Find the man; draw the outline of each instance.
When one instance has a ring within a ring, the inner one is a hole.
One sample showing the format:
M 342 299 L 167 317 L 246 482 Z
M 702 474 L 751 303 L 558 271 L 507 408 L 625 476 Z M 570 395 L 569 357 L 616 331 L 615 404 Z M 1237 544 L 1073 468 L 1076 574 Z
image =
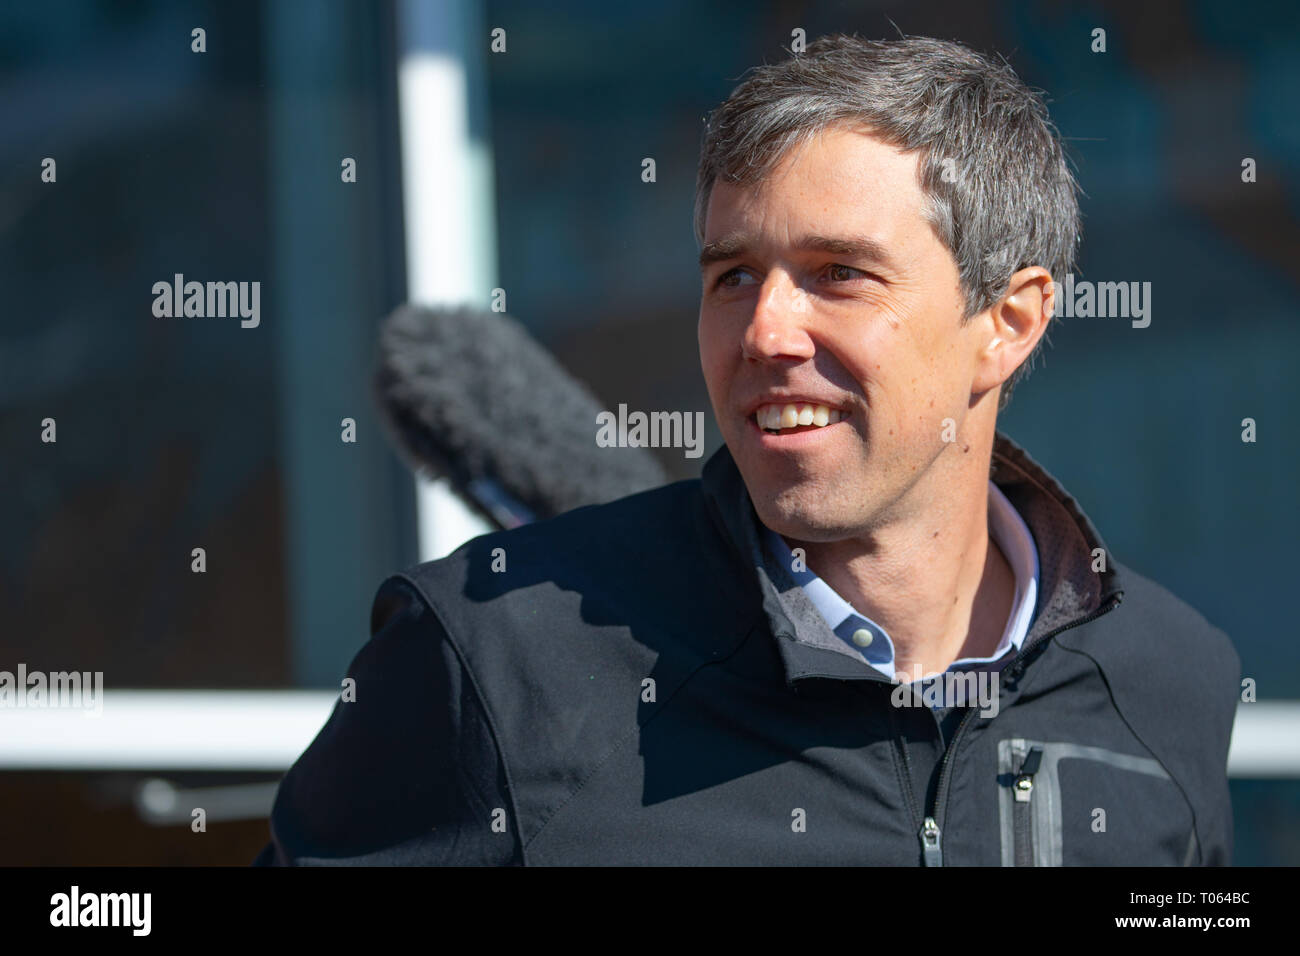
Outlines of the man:
M 699 339 L 702 367 L 725 446 L 706 463 L 702 477 L 467 543 L 453 555 L 388 579 L 375 598 L 371 639 L 352 664 L 356 701 L 344 701 L 280 786 L 262 863 L 1072 865 L 1230 863 L 1232 826 L 1225 767 L 1240 665 L 1228 638 L 1167 592 L 1117 562 L 1074 500 L 1034 460 L 995 430 L 997 412 L 1038 346 L 1052 314 L 1055 281 L 1071 270 L 1079 225 L 1074 183 L 1043 105 L 1009 70 L 956 44 L 919 38 L 877 43 L 832 36 L 783 64 L 757 69 L 711 117 L 701 156 L 696 215 L 702 278 Z

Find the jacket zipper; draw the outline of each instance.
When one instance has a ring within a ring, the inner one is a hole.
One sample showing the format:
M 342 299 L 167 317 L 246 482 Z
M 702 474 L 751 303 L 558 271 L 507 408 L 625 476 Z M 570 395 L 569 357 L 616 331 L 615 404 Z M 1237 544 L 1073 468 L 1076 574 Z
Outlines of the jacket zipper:
M 914 825 L 920 820 L 920 834 L 924 866 L 942 866 L 942 852 L 938 825 L 932 816 L 926 815 L 922 821 L 920 803 L 916 797 L 912 781 L 912 772 L 907 748 L 898 729 L 892 705 L 888 710 L 896 748 L 901 755 L 904 771 L 904 787 Z
M 1017 774 L 1013 784 L 1014 853 L 1016 866 L 1034 866 L 1034 853 L 1032 829 L 1031 803 L 1034 784 L 1033 779 L 1040 765 L 1043 754 L 1042 747 L 1033 747 L 1026 756 Z
M 922 843 L 924 866 L 942 866 L 941 828 L 937 820 L 938 808 L 945 803 L 952 756 L 963 734 L 975 712 L 975 708 L 967 708 L 942 759 L 939 779 L 930 813 L 925 817 L 919 836 Z M 1005 668 L 1016 668 L 1031 650 L 1063 632 L 1090 622 L 1112 610 L 1121 603 L 1121 592 L 1115 594 L 1109 601 L 1090 614 L 1057 628 L 1024 647 Z M 915 796 L 910 791 L 910 777 L 909 773 L 909 794 L 915 808 Z M 906 761 L 906 749 L 904 745 L 904 755 Z

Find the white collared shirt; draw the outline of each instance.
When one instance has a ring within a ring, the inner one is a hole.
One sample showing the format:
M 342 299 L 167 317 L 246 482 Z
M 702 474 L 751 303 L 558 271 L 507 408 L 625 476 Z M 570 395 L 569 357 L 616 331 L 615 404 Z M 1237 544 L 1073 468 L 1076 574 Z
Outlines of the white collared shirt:
M 1015 578 L 1015 594 L 1008 620 L 997 648 L 987 657 L 958 659 L 949 666 L 949 670 L 999 661 L 1012 647 L 1019 651 L 1033 619 L 1039 586 L 1039 562 L 1037 548 L 1028 526 L 997 486 L 989 480 L 988 532 L 1008 561 Z M 823 580 L 810 570 L 790 572 L 832 631 L 866 662 L 890 678 L 895 679 L 895 654 L 892 640 L 883 628 L 856 610 Z M 773 555 L 789 569 L 792 564 L 792 554 L 784 539 L 770 529 L 766 529 Z

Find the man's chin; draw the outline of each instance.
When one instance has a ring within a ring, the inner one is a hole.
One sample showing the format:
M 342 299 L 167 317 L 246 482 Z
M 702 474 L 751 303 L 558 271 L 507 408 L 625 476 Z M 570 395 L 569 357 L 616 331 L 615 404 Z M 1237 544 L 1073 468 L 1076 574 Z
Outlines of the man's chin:
M 812 543 L 819 543 L 841 540 L 854 534 L 855 529 L 838 520 L 826 511 L 825 502 L 789 501 L 781 497 L 764 499 L 761 503 L 751 495 L 758 516 L 763 525 L 785 538 Z

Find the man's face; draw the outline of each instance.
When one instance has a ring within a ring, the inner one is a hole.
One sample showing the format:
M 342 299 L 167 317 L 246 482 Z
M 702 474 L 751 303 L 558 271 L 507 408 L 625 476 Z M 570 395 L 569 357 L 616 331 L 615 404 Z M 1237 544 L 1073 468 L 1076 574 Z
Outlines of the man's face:
M 924 217 L 916 154 L 905 154 L 863 132 L 833 127 L 786 156 L 767 180 L 751 188 L 716 183 L 708 206 L 698 335 L 703 372 L 719 426 L 763 523 L 788 537 L 811 542 L 832 541 L 866 533 L 893 520 L 941 505 L 945 467 L 934 467 L 941 456 L 963 456 L 962 424 L 972 399 L 972 384 L 985 325 L 961 322 L 963 300 L 956 263 Z M 768 432 L 758 422 L 791 424 L 802 405 L 813 405 L 814 424 Z M 944 441 L 944 419 L 953 418 L 958 440 Z M 817 404 L 834 411 L 819 415 Z

